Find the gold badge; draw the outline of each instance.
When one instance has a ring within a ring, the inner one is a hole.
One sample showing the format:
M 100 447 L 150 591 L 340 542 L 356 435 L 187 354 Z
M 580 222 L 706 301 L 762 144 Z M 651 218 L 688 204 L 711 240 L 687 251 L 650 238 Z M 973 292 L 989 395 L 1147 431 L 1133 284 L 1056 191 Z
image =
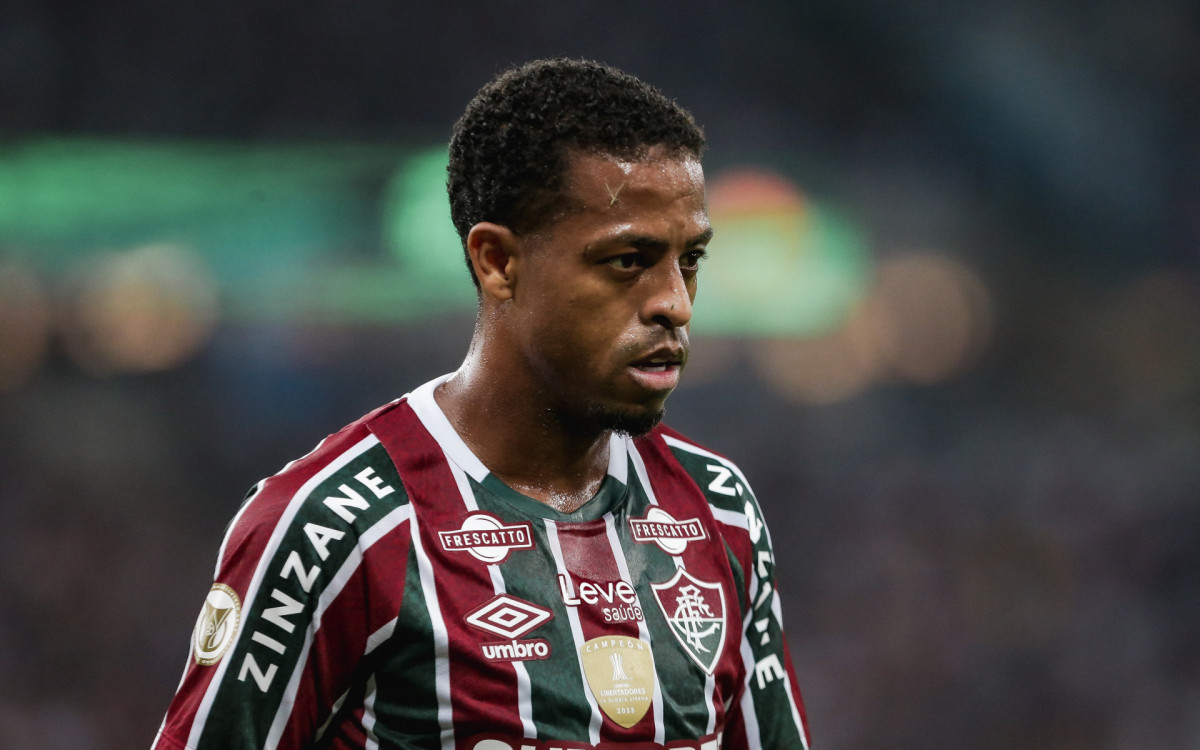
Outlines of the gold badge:
M 224 654 L 235 639 L 240 617 L 240 601 L 233 589 L 222 583 L 214 583 L 207 596 L 201 613 L 196 623 L 193 635 L 194 658 L 197 664 L 208 666 L 216 663 Z
M 650 644 L 639 639 L 625 636 L 604 636 L 589 640 L 580 647 L 580 654 L 588 686 L 602 711 L 621 727 L 630 728 L 644 717 L 652 701 L 656 680 L 655 668 Z

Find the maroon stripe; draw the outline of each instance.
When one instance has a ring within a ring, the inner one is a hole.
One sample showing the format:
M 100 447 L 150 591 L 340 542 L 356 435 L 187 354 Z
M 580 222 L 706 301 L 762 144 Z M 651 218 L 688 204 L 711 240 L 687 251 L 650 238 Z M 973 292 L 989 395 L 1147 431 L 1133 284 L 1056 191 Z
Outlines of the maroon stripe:
M 369 636 L 397 616 L 403 597 L 407 561 L 411 538 L 407 521 L 390 531 L 367 550 L 361 563 L 326 610 L 311 645 L 287 728 L 281 738 L 280 747 L 300 747 L 311 738 L 312 730 L 326 719 L 333 704 L 350 684 L 356 668 L 364 654 Z
M 585 642 L 597 637 L 617 635 L 639 639 L 637 620 L 606 622 L 604 618 L 604 608 L 625 606 L 620 597 L 621 574 L 608 537 L 605 521 L 601 518 L 587 523 L 557 524 L 558 538 L 564 564 L 570 576 L 575 596 L 580 602 L 576 608 Z M 601 728 L 601 741 L 628 742 L 653 740 L 655 732 L 654 710 L 652 705 L 643 718 L 635 725 L 626 730 L 605 714 Z
M 405 401 L 373 418 L 370 427 L 387 450 L 398 469 L 416 515 L 422 545 L 434 571 L 439 606 L 448 635 L 452 713 L 456 737 L 463 738 L 489 730 L 522 737 L 523 731 L 519 716 L 516 672 L 512 662 L 488 662 L 481 658 L 481 644 L 499 639 L 467 625 L 466 616 L 496 595 L 486 563 L 468 552 L 444 550 L 438 532 L 459 530 L 469 513 L 441 448 Z

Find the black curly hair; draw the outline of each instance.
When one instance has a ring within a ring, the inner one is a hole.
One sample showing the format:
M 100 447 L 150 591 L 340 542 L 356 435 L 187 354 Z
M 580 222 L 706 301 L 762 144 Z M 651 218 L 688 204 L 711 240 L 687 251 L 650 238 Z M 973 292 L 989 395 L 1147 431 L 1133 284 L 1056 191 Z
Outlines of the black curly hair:
M 465 249 L 469 230 L 482 220 L 501 224 L 520 234 L 537 229 L 569 207 L 562 183 L 570 154 L 582 152 L 631 159 L 641 158 L 652 146 L 663 146 L 670 152 L 699 157 L 705 146 L 704 134 L 689 113 L 657 89 L 628 74 L 594 61 L 560 58 L 530 62 L 502 73 L 478 92 L 455 125 L 450 143 L 447 187 L 452 219 Z M 468 255 L 467 262 L 474 283 L 479 286 Z

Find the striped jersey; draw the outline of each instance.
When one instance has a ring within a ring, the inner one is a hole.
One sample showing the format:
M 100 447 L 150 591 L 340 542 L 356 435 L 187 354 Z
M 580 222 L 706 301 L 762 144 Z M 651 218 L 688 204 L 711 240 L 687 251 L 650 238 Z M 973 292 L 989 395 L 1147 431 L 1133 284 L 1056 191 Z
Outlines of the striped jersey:
M 518 493 L 493 476 L 466 446 L 433 399 L 440 377 L 325 439 L 314 451 L 258 485 L 237 513 L 221 545 L 213 585 L 194 628 L 188 666 L 155 741 L 155 750 L 255 748 L 388 748 L 442 750 L 558 750 L 628 746 L 640 748 L 807 748 L 806 720 L 783 632 L 770 538 L 750 487 L 736 465 L 662 426 L 639 438 L 612 435 L 607 476 L 593 499 L 569 515 Z

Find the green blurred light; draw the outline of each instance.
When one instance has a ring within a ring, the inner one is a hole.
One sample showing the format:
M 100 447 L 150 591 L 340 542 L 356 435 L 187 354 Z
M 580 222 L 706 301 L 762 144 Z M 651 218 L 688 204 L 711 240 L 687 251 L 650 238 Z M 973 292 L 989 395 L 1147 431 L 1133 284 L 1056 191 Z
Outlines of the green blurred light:
M 0 254 L 18 253 L 52 276 L 97 253 L 162 242 L 182 245 L 201 256 L 220 284 L 226 318 L 249 320 L 292 318 L 387 324 L 417 316 L 475 309 L 476 297 L 450 217 L 445 188 L 446 149 L 384 144 L 268 144 L 39 138 L 0 144 Z M 735 201 L 712 207 L 716 238 L 701 273 L 694 325 L 696 332 L 739 335 L 809 335 L 836 328 L 863 293 L 870 268 L 865 243 L 857 226 L 833 207 L 807 199 L 784 177 L 761 172 L 751 173 L 749 192 L 733 193 Z
M 711 219 L 716 232 L 700 274 L 692 329 L 701 334 L 773 336 L 814 336 L 837 329 L 866 291 L 871 263 L 862 232 L 850 219 L 833 207 L 808 199 L 802 201 L 797 190 L 794 196 L 765 195 L 763 206 L 747 200 L 728 207 L 714 206 Z
M 292 262 L 321 253 L 327 245 L 357 240 L 375 219 L 373 197 L 362 194 L 361 183 L 384 180 L 404 151 L 395 145 L 283 145 L 44 138 L 0 145 L 0 246 L 34 247 L 42 264 L 55 269 L 102 249 L 161 241 L 184 242 L 200 251 L 227 282 L 270 273 L 284 261 Z
M 384 236 L 389 249 L 400 263 L 408 281 L 424 289 L 434 288 L 440 292 L 439 297 L 451 306 L 474 305 L 476 296 L 464 259 L 462 246 L 451 220 L 446 185 L 447 152 L 444 147 L 420 152 L 406 159 L 384 193 Z

